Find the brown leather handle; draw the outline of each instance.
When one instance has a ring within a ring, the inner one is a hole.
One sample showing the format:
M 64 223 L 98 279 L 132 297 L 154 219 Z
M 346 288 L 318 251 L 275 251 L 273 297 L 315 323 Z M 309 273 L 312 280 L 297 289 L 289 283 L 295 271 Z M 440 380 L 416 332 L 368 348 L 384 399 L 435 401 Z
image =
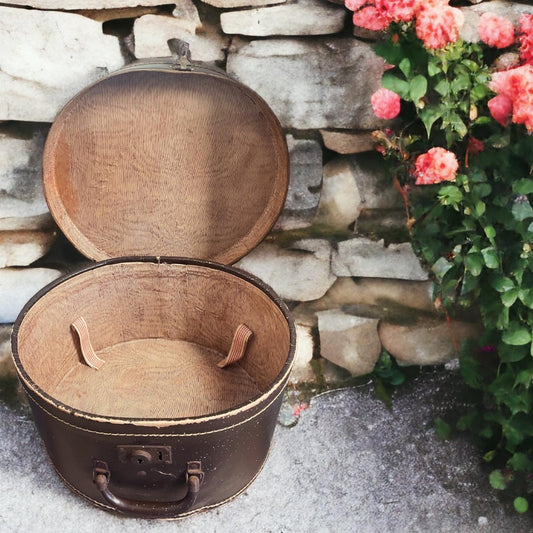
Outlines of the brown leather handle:
M 180 500 L 172 502 L 159 502 L 135 500 L 119 497 L 110 490 L 109 485 L 111 474 L 105 462 L 100 461 L 96 461 L 97 465 L 93 470 L 93 479 L 98 489 L 106 501 L 113 506 L 116 510 L 126 514 L 144 518 L 175 518 L 191 509 L 196 501 L 204 475 L 199 461 L 192 461 L 187 463 L 188 466 L 186 475 L 187 489 L 187 494 Z

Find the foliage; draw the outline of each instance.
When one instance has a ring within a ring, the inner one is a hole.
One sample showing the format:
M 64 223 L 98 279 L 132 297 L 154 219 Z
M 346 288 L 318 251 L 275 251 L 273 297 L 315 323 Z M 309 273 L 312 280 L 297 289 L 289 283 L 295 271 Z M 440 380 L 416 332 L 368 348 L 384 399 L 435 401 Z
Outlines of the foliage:
M 373 371 L 370 375 L 373 381 L 377 397 L 390 409 L 392 406 L 391 393 L 394 388 L 404 383 L 406 379 L 406 370 L 399 367 L 395 360 L 387 351 L 383 349 Z
M 512 46 L 499 50 L 486 45 L 451 39 L 441 48 L 431 48 L 419 39 L 416 1 L 410 18 L 398 20 L 391 15 L 386 21 L 386 33 L 375 49 L 389 65 L 382 79 L 383 87 L 401 97 L 401 112 L 390 128 L 375 133 L 378 146 L 405 201 L 410 232 L 415 250 L 431 270 L 435 281 L 435 301 L 451 315 L 459 308 L 479 308 L 486 332 L 478 342 L 471 342 L 462 349 L 461 373 L 466 383 L 478 393 L 479 404 L 459 420 L 458 428 L 473 432 L 484 445 L 484 459 L 495 466 L 489 481 L 495 489 L 512 488 L 520 494 L 514 501 L 515 510 L 525 512 L 528 507 L 527 496 L 533 493 L 533 210 L 533 140 L 531 119 L 533 112 L 533 61 L 533 15 L 523 18 L 520 38 Z M 492 21 L 492 26 L 483 30 L 495 45 L 502 36 L 494 33 L 499 26 Z M 393 98 L 387 94 L 374 109 L 382 110 Z M 375 9 L 386 9 L 386 2 L 375 0 Z M 436 429 L 444 435 L 447 429 L 441 423 Z

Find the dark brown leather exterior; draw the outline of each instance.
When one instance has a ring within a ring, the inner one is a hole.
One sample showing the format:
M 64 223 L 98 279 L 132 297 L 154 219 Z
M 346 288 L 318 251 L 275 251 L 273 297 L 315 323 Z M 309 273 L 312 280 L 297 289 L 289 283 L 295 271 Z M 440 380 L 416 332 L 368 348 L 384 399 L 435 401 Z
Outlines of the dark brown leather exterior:
M 181 500 L 186 492 L 185 472 L 188 461 L 201 461 L 204 477 L 195 503 L 186 514 L 223 503 L 243 491 L 259 472 L 268 453 L 294 353 L 295 339 L 294 325 L 283 302 L 260 280 L 235 268 L 203 261 L 175 258 L 134 257 L 109 260 L 90 266 L 89 270 L 111 262 L 145 261 L 170 261 L 209 265 L 232 273 L 254 283 L 268 294 L 285 315 L 290 330 L 291 342 L 284 369 L 272 385 L 259 399 L 249 406 L 202 418 L 161 422 L 162 427 L 129 420 L 100 419 L 74 410 L 52 398 L 33 383 L 21 365 L 17 350 L 17 333 L 26 313 L 41 296 L 76 273 L 57 280 L 41 291 L 26 306 L 15 323 L 12 342 L 15 364 L 32 409 L 36 423 L 50 458 L 59 475 L 72 490 L 97 505 L 113 511 L 99 491 L 93 479 L 94 461 L 105 461 L 111 473 L 109 488 L 120 497 L 155 502 Z M 172 455 L 171 463 L 159 462 L 147 464 L 123 460 L 119 447 L 128 446 L 145 446 L 170 447 Z M 142 516 L 153 517 L 152 513 L 146 512 Z
M 65 483 L 73 490 L 95 504 L 110 509 L 97 489 L 93 479 L 94 460 L 102 460 L 107 463 L 112 474 L 110 484 L 114 491 L 122 497 L 150 501 L 172 501 L 182 499 L 185 493 L 185 473 L 187 461 L 201 460 L 205 476 L 197 499 L 192 511 L 222 503 L 240 493 L 258 474 L 267 456 L 282 398 L 281 389 L 271 405 L 263 406 L 255 416 L 250 413 L 221 422 L 218 429 L 203 433 L 201 423 L 195 429 L 196 433 L 188 433 L 186 429 L 171 427 L 159 430 L 151 427 L 138 427 L 129 425 L 107 428 L 102 424 L 102 431 L 90 430 L 83 427 L 83 420 L 76 420 L 53 409 L 44 409 L 30 391 L 26 388 L 37 426 L 53 465 Z M 170 446 L 172 450 L 172 463 L 153 465 L 149 467 L 119 460 L 118 446 L 133 445 Z

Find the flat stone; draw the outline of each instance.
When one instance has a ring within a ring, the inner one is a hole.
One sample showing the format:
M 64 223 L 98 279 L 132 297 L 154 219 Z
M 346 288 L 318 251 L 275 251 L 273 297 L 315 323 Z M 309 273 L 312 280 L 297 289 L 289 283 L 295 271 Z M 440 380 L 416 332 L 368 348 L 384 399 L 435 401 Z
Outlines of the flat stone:
M 263 96 L 285 128 L 308 129 L 338 128 L 345 129 L 377 129 L 385 124 L 374 116 L 370 103 L 370 95 L 379 88 L 385 62 L 375 55 L 370 45 L 351 38 L 326 38 L 320 37 L 312 40 L 294 39 L 275 39 L 247 41 L 234 38 L 227 63 L 227 72 Z
M 361 201 L 361 210 L 372 209 L 379 209 L 381 210 L 399 208 L 404 208 L 402 197 L 394 187 L 392 177 L 385 170 L 381 155 L 372 151 L 371 153 L 364 153 L 347 156 L 342 156 L 334 160 L 338 165 L 339 173 L 344 163 L 344 172 L 351 173 L 356 181 L 360 193 Z
M 375 152 L 348 156 L 341 156 L 332 160 L 325 165 L 324 172 L 323 188 L 315 222 L 339 229 L 347 227 L 357 220 L 362 210 L 387 210 L 403 208 L 403 203 L 400 195 L 393 185 L 392 179 L 385 172 L 381 156 Z
M 357 235 L 367 237 L 373 240 L 377 240 L 384 239 L 388 242 L 405 242 L 410 240 L 409 231 L 407 225 L 407 217 L 405 208 L 398 208 L 394 209 L 361 209 L 355 225 L 354 230 Z
M 346 386 L 353 382 L 353 377 L 351 373 L 343 367 L 339 366 L 324 358 L 320 357 L 315 364 L 320 374 L 320 380 L 332 389 Z
M 135 42 L 135 56 L 139 58 L 162 57 L 170 56 L 167 40 L 171 38 L 177 38 L 189 42 L 192 61 L 212 63 L 225 60 L 224 50 L 228 47 L 229 38 L 222 35 L 218 27 L 207 23 L 203 23 L 203 32 L 195 33 L 186 29 L 182 20 L 170 16 L 154 15 L 145 15 L 135 21 L 133 30 Z
M 339 242 L 337 251 L 333 251 L 332 262 L 332 273 L 339 277 L 345 276 L 390 278 L 410 280 L 427 280 L 428 276 L 413 251 L 410 243 L 391 244 L 385 248 L 383 241 L 375 241 L 362 237 L 357 237 L 346 241 Z
M 293 368 L 289 379 L 291 383 L 297 384 L 300 383 L 306 383 L 315 381 L 316 377 L 310 363 L 313 357 L 314 347 L 315 343 L 312 332 L 312 328 L 305 326 L 306 325 L 295 324 L 296 334 L 296 343 Z
M 289 151 L 290 161 L 290 181 L 286 201 L 284 206 L 284 210 L 294 213 L 303 211 L 311 214 L 315 212 L 319 202 L 320 196 L 320 187 L 322 180 L 322 150 L 318 141 L 310 139 L 296 139 L 290 134 L 286 137 Z
M 61 272 L 57 270 L 44 268 L 1 268 L 0 273 L 0 323 L 13 323 L 28 300 L 37 292 L 46 285 L 61 275 Z
M 24 6 L 48 10 L 76 10 L 89 8 L 94 9 L 110 9 L 127 7 L 146 6 L 157 6 L 163 4 L 162 0 L 73 0 L 8 0 L 10 5 Z
M 44 197 L 42 185 L 42 150 L 48 129 L 47 125 L 9 123 L 0 125 L 0 230 L 35 230 L 51 227 L 51 217 Z
M 288 0 L 203 0 L 201 1 L 208 4 L 219 8 L 226 9 L 230 9 L 244 7 L 255 7 L 272 5 L 284 3 Z
M 365 131 L 344 131 L 320 130 L 324 144 L 327 148 L 341 154 L 354 154 L 374 150 L 376 145 L 371 132 Z
M 176 5 L 172 13 L 173 17 L 185 23 L 186 23 L 185 29 L 187 29 L 191 34 L 202 28 L 202 23 L 200 19 L 197 7 L 191 0 L 179 0 L 175 2 Z
M 312 225 L 314 217 L 314 213 L 305 212 L 305 211 L 296 212 L 282 211 L 273 228 L 274 231 L 289 231 L 309 228 Z
M 124 62 L 117 37 L 103 34 L 102 24 L 81 15 L 51 11 L 42 11 L 5 7 L 0 7 L 0 95 L 0 120 L 14 120 L 44 122 L 52 122 L 60 109 L 78 92 L 94 81 L 123 66 Z
M 263 243 L 238 262 L 236 266 L 257 276 L 273 288 L 276 293 L 285 300 L 306 301 L 317 299 L 324 295 L 336 279 L 330 272 L 331 248 L 328 241 L 319 239 L 315 240 L 310 239 L 295 242 L 290 249 L 283 249 L 271 243 Z
M 378 328 L 379 337 L 384 348 L 399 362 L 412 365 L 433 365 L 443 363 L 457 357 L 459 348 L 462 342 L 470 338 L 478 338 L 482 331 L 481 324 L 453 320 L 449 321 L 434 319 L 425 319 L 410 325 L 399 325 L 381 321 Z
M 358 217 L 361 209 L 361 198 L 359 189 L 357 185 L 355 177 L 347 165 L 345 161 L 331 161 L 324 166 L 323 175 L 323 182 L 320 196 L 320 200 L 315 222 L 320 225 L 324 225 L 336 229 L 345 229 L 352 225 Z
M 144 7 L 127 7 L 119 8 L 97 9 L 78 9 L 72 12 L 90 18 L 99 22 L 107 22 L 112 20 L 136 18 L 148 14 L 156 14 L 161 11 L 159 7 Z
M 354 376 L 359 376 L 367 374 L 373 370 L 381 351 L 381 343 L 377 331 L 378 320 L 350 315 L 340 310 L 329 310 L 317 312 L 320 341 L 320 350 L 321 356 L 349 371 Z
M 12 360 L 11 343 L 11 338 L 12 324 L 0 324 L 0 379 L 2 378 L 11 377 L 16 375 L 14 364 Z
M 368 42 L 371 41 L 376 41 L 383 36 L 383 32 L 371 30 L 369 29 L 354 25 L 352 30 L 353 36 L 359 39 L 362 39 Z
M 46 254 L 50 249 L 55 240 L 57 233 L 53 231 L 51 232 L 37 232 L 18 230 L 20 231 L 0 231 L 0 268 L 16 266 L 25 266 L 29 265 Z
M 429 281 L 412 281 L 391 279 L 339 277 L 324 296 L 318 300 L 301 303 L 291 310 L 291 314 L 296 322 L 311 328 L 317 327 L 318 323 L 316 312 L 334 309 L 339 309 L 349 314 L 368 318 L 372 318 L 400 324 L 412 324 L 422 319 L 441 316 L 436 309 L 432 300 L 433 283 Z
M 475 42 L 479 42 L 478 25 L 480 16 L 484 13 L 488 12 L 503 16 L 510 20 L 516 26 L 520 16 L 526 14 L 533 14 L 533 6 L 523 3 L 519 3 L 511 1 L 497 0 L 492 0 L 489 2 L 483 2 L 476 5 L 461 8 L 465 17 L 465 21 L 460 30 L 460 37 L 466 41 Z
M 220 19 L 222 30 L 227 34 L 236 34 L 250 36 L 260 36 L 283 35 L 288 36 L 311 35 L 323 35 L 336 33 L 343 30 L 347 10 L 325 3 L 320 0 L 297 0 L 293 2 L 277 6 L 221 13 Z
M 341 277 L 337 279 L 330 289 L 321 299 L 313 303 L 316 310 L 355 305 L 366 305 L 388 307 L 399 306 L 429 313 L 436 312 L 432 298 L 433 283 L 429 281 L 413 281 L 394 279 L 362 278 Z

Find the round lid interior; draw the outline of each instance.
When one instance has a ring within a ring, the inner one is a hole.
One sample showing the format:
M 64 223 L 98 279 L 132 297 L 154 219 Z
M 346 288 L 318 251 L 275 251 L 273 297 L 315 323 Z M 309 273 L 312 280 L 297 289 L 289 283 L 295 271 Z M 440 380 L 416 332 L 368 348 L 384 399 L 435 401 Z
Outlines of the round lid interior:
M 252 91 L 232 80 L 216 74 L 161 69 L 125 71 L 106 78 L 80 93 L 59 114 L 50 131 L 44 151 L 43 176 L 45 195 L 57 224 L 76 247 L 89 258 L 99 260 L 122 256 L 184 256 L 232 263 L 247 253 L 266 236 L 283 207 L 288 185 L 288 156 L 284 135 L 276 118 L 265 102 Z

